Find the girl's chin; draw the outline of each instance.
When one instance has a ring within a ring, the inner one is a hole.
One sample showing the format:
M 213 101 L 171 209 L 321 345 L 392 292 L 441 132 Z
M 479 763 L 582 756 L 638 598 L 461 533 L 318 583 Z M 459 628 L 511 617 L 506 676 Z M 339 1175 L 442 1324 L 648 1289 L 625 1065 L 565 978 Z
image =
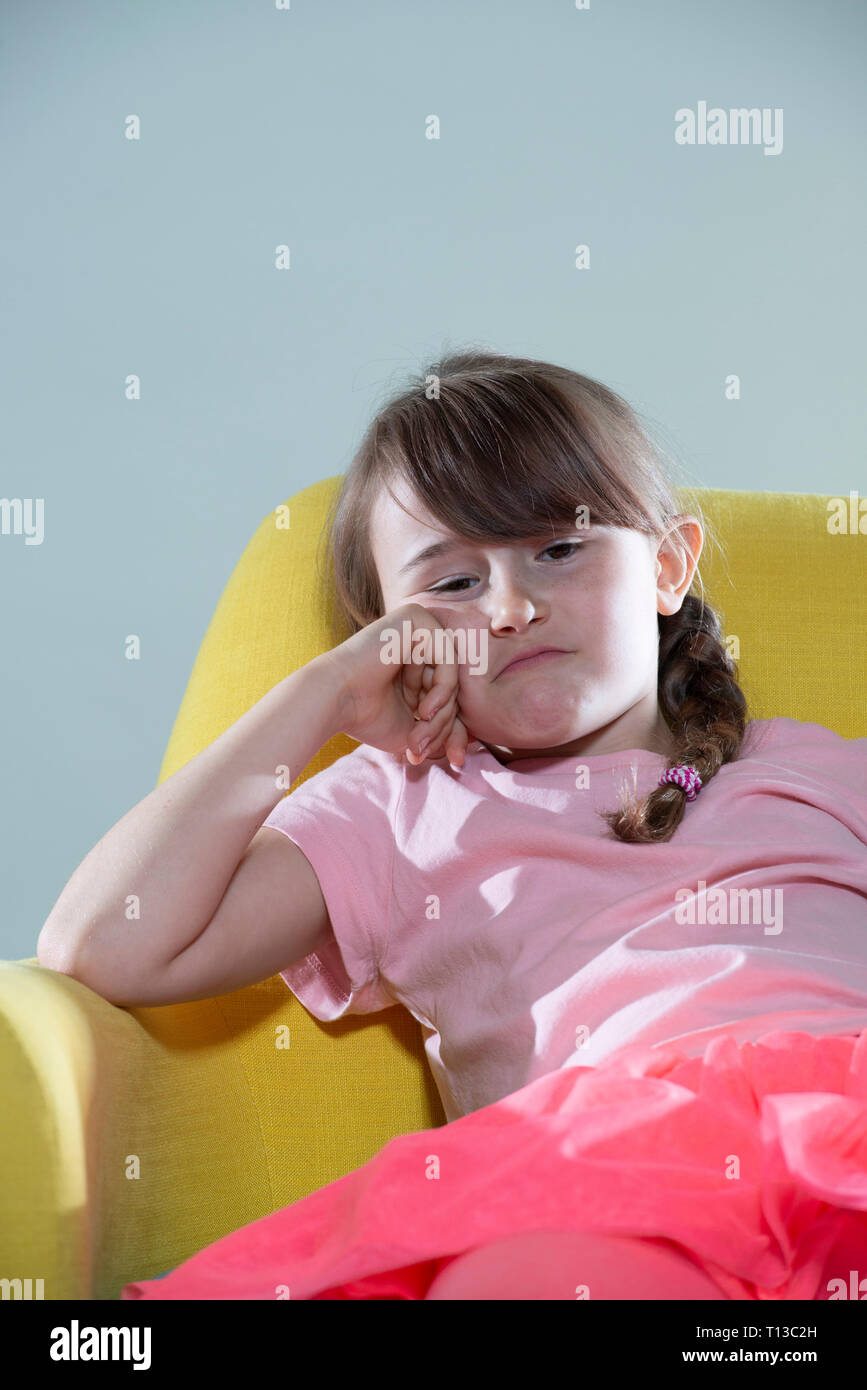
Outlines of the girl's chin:
M 474 738 L 486 744 L 510 750 L 531 752 L 536 748 L 556 749 L 573 742 L 587 731 L 587 718 L 576 718 L 576 711 L 565 711 L 561 702 L 556 709 L 522 708 L 520 717 L 500 722 L 485 717 L 480 714 L 475 717 L 471 709 L 460 706 L 457 712 Z M 564 718 L 566 713 L 572 713 L 572 719 Z

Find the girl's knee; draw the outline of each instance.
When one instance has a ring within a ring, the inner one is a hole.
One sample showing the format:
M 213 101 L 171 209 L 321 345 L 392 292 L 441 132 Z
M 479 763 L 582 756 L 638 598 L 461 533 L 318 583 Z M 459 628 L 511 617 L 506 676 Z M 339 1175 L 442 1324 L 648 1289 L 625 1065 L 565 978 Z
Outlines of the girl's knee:
M 727 1296 L 694 1261 L 668 1243 L 654 1239 L 565 1231 L 530 1231 L 509 1236 L 457 1257 L 433 1279 L 425 1298 L 432 1301 L 453 1300 L 724 1300 Z

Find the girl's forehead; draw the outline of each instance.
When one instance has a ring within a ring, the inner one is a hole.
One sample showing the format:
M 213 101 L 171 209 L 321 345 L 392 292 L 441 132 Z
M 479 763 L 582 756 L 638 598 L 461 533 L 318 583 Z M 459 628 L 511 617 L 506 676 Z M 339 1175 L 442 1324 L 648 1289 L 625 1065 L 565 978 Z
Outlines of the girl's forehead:
M 569 524 L 541 526 L 537 532 L 509 538 L 492 537 L 487 541 L 464 536 L 431 513 L 403 476 L 380 485 L 370 511 L 370 542 L 379 572 L 396 574 L 407 561 L 424 547 L 451 540 L 465 550 L 482 550 L 488 547 L 511 549 L 561 538 Z M 632 555 L 637 547 L 652 545 L 652 538 L 644 533 L 593 521 L 589 526 L 575 528 L 575 539 L 606 539 L 626 555 Z
M 415 540 L 422 541 L 451 537 L 453 533 L 432 515 L 420 500 L 407 489 L 398 493 L 399 502 L 394 499 L 387 490 L 381 489 L 374 501 L 371 512 L 371 540 L 375 552 L 392 555 L 397 549 L 404 549 Z

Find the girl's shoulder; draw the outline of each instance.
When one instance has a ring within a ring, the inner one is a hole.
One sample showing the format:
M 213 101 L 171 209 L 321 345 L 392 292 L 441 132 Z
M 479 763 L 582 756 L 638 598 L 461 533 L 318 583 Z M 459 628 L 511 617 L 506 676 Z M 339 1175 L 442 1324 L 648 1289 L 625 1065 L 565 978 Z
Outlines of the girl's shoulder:
M 349 752 L 338 756 L 325 766 L 309 774 L 289 795 L 298 798 L 298 802 L 317 800 L 348 804 L 352 801 L 362 801 L 369 806 L 391 806 L 399 796 L 403 786 L 403 768 L 399 757 L 363 743 L 357 745 Z
M 867 737 L 849 739 L 817 722 L 803 721 L 784 716 L 778 716 L 770 719 L 751 720 L 747 725 L 741 747 L 740 760 L 760 762 L 770 755 L 775 763 L 789 763 L 793 765 L 813 765 L 831 770 L 848 766 L 863 767 L 867 759 Z

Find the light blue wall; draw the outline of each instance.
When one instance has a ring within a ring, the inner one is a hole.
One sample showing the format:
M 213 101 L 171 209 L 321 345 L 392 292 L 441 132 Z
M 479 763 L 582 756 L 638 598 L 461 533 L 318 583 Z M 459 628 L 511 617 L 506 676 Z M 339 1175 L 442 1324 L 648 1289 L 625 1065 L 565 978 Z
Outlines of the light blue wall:
M 699 485 L 845 494 L 865 485 L 864 150 L 867 7 L 859 0 L 734 0 L 727 4 L 596 0 L 580 11 L 570 0 L 292 1 L 291 6 L 206 0 L 42 5 L 9 0 L 2 12 L 4 455 L 0 496 L 44 500 L 44 541 L 0 534 L 3 622 L 2 957 L 32 956 L 40 927 L 77 864 L 111 825 L 151 790 L 199 644 L 225 582 L 261 517 L 303 485 L 345 469 L 378 397 L 437 351 L 467 342 L 564 363 L 609 383 L 638 407 Z M 782 151 L 768 155 L 761 144 L 678 145 L 674 112 L 700 106 L 783 111 Z M 124 399 L 127 374 L 141 377 L 141 401 Z M 141 636 L 141 660 L 124 659 L 127 634 Z M 590 269 L 575 269 L 575 246 L 590 245 Z M 290 246 L 291 269 L 275 269 L 275 247 Z M 740 400 L 725 398 L 728 373 L 741 378 Z M 125 138 L 127 116 L 140 117 L 141 139 Z M 430 115 L 440 118 L 440 139 L 425 138 Z

